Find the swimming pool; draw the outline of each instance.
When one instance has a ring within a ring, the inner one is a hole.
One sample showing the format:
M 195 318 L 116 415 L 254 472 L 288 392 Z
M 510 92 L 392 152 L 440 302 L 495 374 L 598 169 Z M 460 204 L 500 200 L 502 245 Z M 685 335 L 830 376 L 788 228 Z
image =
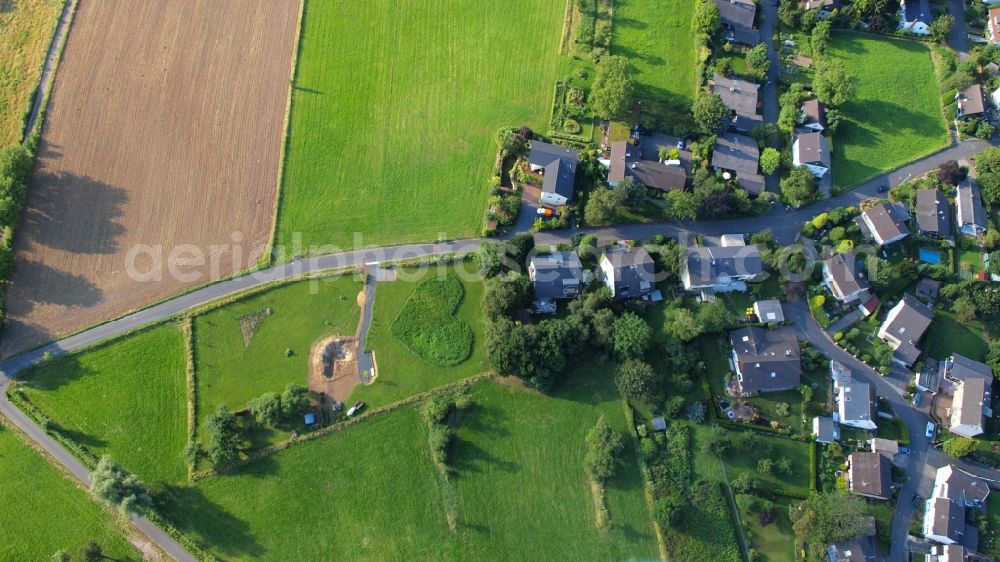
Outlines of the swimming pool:
M 940 252 L 927 248 L 919 248 L 919 258 L 922 262 L 938 265 L 941 263 L 941 256 Z

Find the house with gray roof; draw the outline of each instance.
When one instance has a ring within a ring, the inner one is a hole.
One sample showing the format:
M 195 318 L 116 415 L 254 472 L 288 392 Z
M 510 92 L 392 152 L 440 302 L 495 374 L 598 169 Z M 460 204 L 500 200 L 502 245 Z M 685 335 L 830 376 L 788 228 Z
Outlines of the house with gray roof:
M 643 247 L 631 248 L 615 248 L 604 252 L 601 257 L 600 264 L 604 284 L 610 289 L 614 298 L 620 300 L 631 298 L 639 298 L 649 295 L 655 291 L 655 271 L 653 261 L 648 252 Z
M 756 3 L 752 0 L 714 0 L 719 10 L 723 36 L 728 42 L 741 44 L 749 46 L 754 46 L 760 42 L 758 30 L 753 28 L 756 11 Z
M 573 197 L 575 175 L 579 159 L 579 154 L 577 150 L 570 148 L 551 144 L 536 140 L 531 143 L 529 155 L 529 166 L 532 171 L 542 173 L 543 177 L 540 200 L 544 204 L 555 206 L 566 205 Z
M 765 190 L 765 178 L 758 173 L 759 161 L 759 151 L 757 143 L 753 138 L 733 133 L 727 133 L 716 138 L 716 143 L 712 156 L 712 167 L 717 171 L 735 176 L 740 186 L 753 195 L 758 195 Z
M 792 148 L 793 166 L 798 167 L 804 167 L 818 178 L 822 178 L 831 168 L 831 156 L 828 144 L 822 133 L 816 132 L 798 134 L 793 143 Z
M 984 480 L 958 469 L 950 464 L 937 469 L 932 493 L 932 497 L 944 497 L 954 502 L 970 508 L 978 508 L 984 506 L 990 491 L 988 483 Z
M 692 157 L 690 151 L 678 150 L 676 159 L 660 160 L 659 153 L 661 148 L 676 149 L 661 142 L 657 142 L 657 136 L 643 137 L 637 146 L 624 141 L 617 141 L 612 144 L 608 180 L 609 186 L 616 187 L 627 177 L 632 177 L 647 187 L 663 191 L 682 190 L 688 187 L 690 181 Z
M 837 397 L 838 422 L 843 425 L 873 431 L 877 429 L 875 403 L 875 394 L 874 387 L 867 383 L 852 379 L 850 383 L 839 386 Z
M 957 188 L 956 205 L 956 219 L 959 231 L 970 236 L 978 236 L 986 232 L 988 225 L 987 215 L 983 206 L 978 185 L 971 181 L 966 180 L 959 183 Z
M 915 213 L 917 230 L 922 235 L 935 238 L 950 240 L 952 236 L 952 225 L 950 207 L 949 203 L 944 193 L 936 189 L 918 189 L 916 193 Z
M 747 291 L 747 282 L 757 279 L 763 272 L 763 261 L 759 250 L 755 245 L 744 246 L 710 247 L 697 246 L 688 248 L 686 260 L 681 264 L 680 277 L 685 290 L 695 292 L 720 292 Z
M 907 224 L 908 212 L 905 205 L 901 203 L 882 202 L 872 206 L 862 212 L 857 221 L 863 232 L 880 245 L 887 245 L 903 239 L 909 234 L 909 229 Z
M 784 323 L 785 319 L 781 302 L 778 300 L 760 300 L 754 302 L 753 306 L 754 314 L 760 322 L 770 324 L 779 324 Z
M 806 129 L 817 132 L 823 132 L 826 127 L 826 114 L 824 105 L 816 99 L 812 99 L 804 102 L 801 108 L 799 118 L 800 126 Z
M 970 378 L 957 383 L 949 415 L 949 432 L 971 438 L 984 433 L 984 421 L 986 413 L 991 411 L 988 401 L 991 395 L 986 380 L 979 378 Z
M 745 133 L 750 131 L 755 127 L 763 123 L 763 119 L 758 110 L 758 84 L 737 78 L 732 78 L 716 73 L 709 83 L 712 92 L 718 95 L 730 110 L 729 123 L 734 130 Z
M 839 542 L 828 546 L 826 552 L 826 562 L 881 562 L 883 559 L 879 552 L 875 542 L 876 532 L 876 525 L 873 517 L 868 517 L 865 531 L 859 536 L 852 539 Z
M 869 452 L 856 452 L 849 455 L 848 488 L 851 493 L 875 499 L 886 500 L 891 499 L 891 463 L 886 457 L 879 453 Z
M 750 327 L 730 332 L 730 343 L 732 347 L 732 366 L 736 374 L 733 380 L 733 389 L 737 394 L 745 396 L 760 392 L 767 392 L 792 389 L 800 384 L 802 371 L 800 345 L 792 328 L 780 328 L 773 331 Z
M 822 271 L 823 278 L 822 283 L 839 302 L 846 303 L 851 303 L 864 300 L 868 297 L 869 285 L 867 280 L 861 273 L 857 265 L 857 256 L 852 252 L 841 254 L 836 254 L 823 262 Z
M 830 417 L 826 416 L 818 416 L 813 418 L 812 427 L 812 433 L 818 443 L 830 443 L 839 441 L 840 435 L 838 424 Z
M 921 302 L 909 294 L 905 294 L 896 306 L 891 309 L 878 331 L 878 337 L 887 343 L 894 351 L 894 361 L 908 367 L 915 363 L 921 352 L 917 345 L 930 325 L 933 319 L 933 311 L 931 307 Z
M 981 84 L 973 84 L 955 93 L 955 98 L 957 109 L 957 119 L 961 119 L 980 118 L 984 116 L 986 109 L 986 103 L 984 93 Z
M 528 269 L 529 277 L 533 284 L 536 300 L 545 301 L 574 298 L 579 295 L 582 289 L 583 266 L 576 252 L 560 252 L 549 255 L 540 255 L 532 257 Z
M 944 544 L 955 544 L 962 540 L 965 533 L 965 507 L 945 497 L 932 497 L 926 501 L 923 526 L 924 538 Z

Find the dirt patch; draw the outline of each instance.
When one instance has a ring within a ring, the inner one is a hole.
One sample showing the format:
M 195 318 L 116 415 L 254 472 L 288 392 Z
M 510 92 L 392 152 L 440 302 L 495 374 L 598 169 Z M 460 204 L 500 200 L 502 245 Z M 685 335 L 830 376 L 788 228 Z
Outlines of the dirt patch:
M 245 315 L 239 318 L 239 323 L 245 347 L 248 347 L 253 337 L 266 318 L 272 314 L 272 309 L 268 308 L 256 312 Z
M 299 2 L 264 0 L 163 0 L 155 2 L 81 2 L 70 30 L 50 102 L 22 222 L 15 243 L 17 261 L 5 303 L 9 324 L 0 343 L 0 354 L 9 355 L 247 268 L 264 252 L 270 238 Z M 170 262 L 181 275 L 170 274 Z
M 354 389 L 360 382 L 357 359 L 358 347 L 358 338 L 335 335 L 320 341 L 312 347 L 310 354 L 310 364 L 309 389 L 315 393 L 325 395 L 329 400 L 342 401 L 346 400 Z

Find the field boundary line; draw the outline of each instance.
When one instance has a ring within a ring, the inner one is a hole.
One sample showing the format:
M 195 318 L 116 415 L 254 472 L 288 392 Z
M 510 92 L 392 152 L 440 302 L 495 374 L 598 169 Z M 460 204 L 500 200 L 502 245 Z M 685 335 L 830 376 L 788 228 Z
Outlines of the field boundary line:
M 657 541 L 661 562 L 665 562 L 670 559 L 666 543 L 664 530 L 656 520 L 654 513 L 654 499 L 650 476 L 646 461 L 642 458 L 639 448 L 640 444 L 636 430 L 635 413 L 626 399 L 620 399 L 621 405 L 624 411 L 625 418 L 628 428 L 627 432 L 635 450 L 635 457 L 638 464 L 643 481 L 643 487 L 647 510 Z
M 724 487 L 727 504 L 731 510 L 732 522 L 737 532 L 737 536 L 742 556 L 746 561 L 750 562 L 749 549 L 749 543 L 744 533 L 743 525 L 739 514 L 739 510 L 737 506 L 730 486 L 726 467 L 724 462 L 721 458 L 719 459 L 723 480 L 721 483 Z
M 560 40 L 560 45 L 558 54 L 561 56 L 567 54 L 569 46 L 570 37 L 572 33 L 572 28 L 574 20 L 574 15 L 575 11 L 574 6 L 574 0 L 567 0 L 567 6 L 564 15 L 563 28 Z
M 352 418 L 348 418 L 299 437 L 260 449 L 247 456 L 247 458 L 223 467 L 201 471 L 193 475 L 194 482 L 214 476 L 225 474 L 254 462 L 268 457 L 296 445 L 303 444 L 342 430 L 368 419 L 405 407 L 412 405 L 437 394 L 471 386 L 487 380 L 495 379 L 498 375 L 491 371 L 472 376 L 425 391 L 369 411 Z
M 274 261 L 274 246 L 278 230 L 281 205 L 291 131 L 291 121 L 294 104 L 294 95 L 299 61 L 301 57 L 301 42 L 305 20 L 306 4 L 309 0 L 299 0 L 299 10 L 296 27 L 296 36 L 293 44 L 288 93 L 285 111 L 285 117 L 282 132 L 282 148 L 279 156 L 278 171 L 276 179 L 274 204 L 272 214 L 272 231 L 265 250 L 260 259 L 262 265 L 272 265 Z
M 194 326 L 193 317 L 189 315 L 182 320 L 182 336 L 184 340 L 186 361 L 186 394 L 188 442 L 187 446 L 196 441 L 197 421 L 197 380 L 194 344 Z M 185 457 L 185 463 L 187 467 L 187 480 L 191 483 L 195 468 Z
M 55 77 L 61 61 L 71 26 L 80 0 L 65 0 L 63 8 L 56 26 L 53 30 L 49 47 L 46 52 L 39 78 L 34 94 L 31 99 L 31 105 L 22 125 L 22 143 L 27 141 L 33 134 L 40 132 L 44 122 L 45 112 L 55 81 Z

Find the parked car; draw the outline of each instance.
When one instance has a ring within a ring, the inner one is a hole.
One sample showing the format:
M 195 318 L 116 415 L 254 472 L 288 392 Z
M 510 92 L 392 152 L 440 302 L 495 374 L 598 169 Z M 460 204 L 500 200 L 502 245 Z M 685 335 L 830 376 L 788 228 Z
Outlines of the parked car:
M 921 402 L 921 393 L 917 392 L 914 396 L 912 403 L 914 407 L 919 407 Z
M 936 427 L 934 423 L 932 422 L 928 422 L 926 428 L 925 434 L 928 439 L 930 439 L 934 437 Z
M 922 500 L 923 499 L 916 495 L 914 495 L 911 502 L 911 507 L 915 508 L 920 504 Z
M 366 404 L 362 401 L 358 401 L 348 410 L 346 415 L 349 417 L 352 417 L 358 413 L 364 408 Z
M 887 192 L 889 188 L 888 185 L 884 184 L 883 184 L 878 187 L 878 192 L 881 193 Z
M 536 212 L 540 216 L 544 218 L 549 218 L 557 216 L 556 212 L 552 209 L 547 207 L 539 207 Z
M 677 149 L 682 150 L 684 150 L 685 146 L 685 141 L 682 139 L 678 139 L 677 144 Z
M 909 448 L 904 446 L 900 446 L 898 451 L 902 454 L 908 455 L 912 454 L 912 452 Z

